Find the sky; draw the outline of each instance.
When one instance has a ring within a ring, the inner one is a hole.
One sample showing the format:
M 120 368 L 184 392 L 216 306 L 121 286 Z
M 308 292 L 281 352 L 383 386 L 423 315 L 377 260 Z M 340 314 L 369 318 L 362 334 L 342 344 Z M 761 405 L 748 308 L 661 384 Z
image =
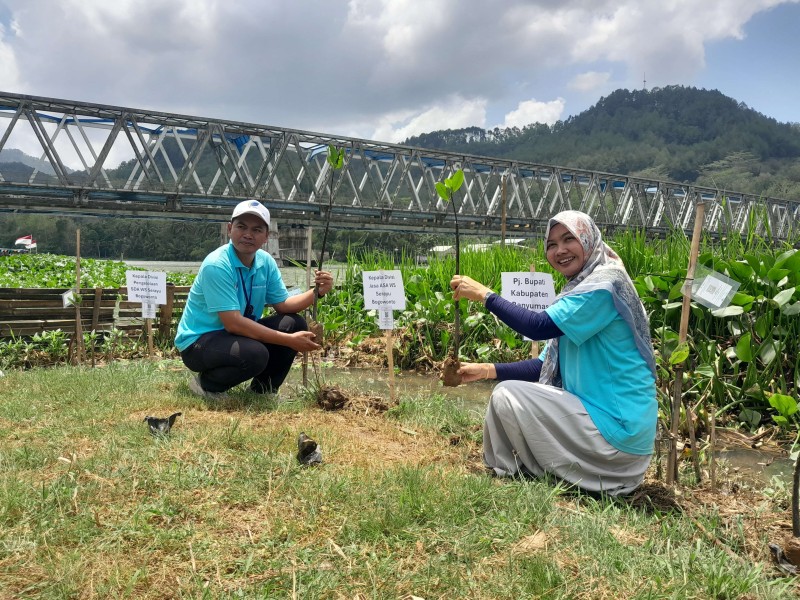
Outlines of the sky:
M 584 111 L 615 90 L 681 85 L 717 90 L 780 122 L 800 122 L 800 0 L 113 0 L 0 0 L 0 91 L 246 122 L 396 143 L 423 132 L 472 126 L 487 128 L 557 122 Z

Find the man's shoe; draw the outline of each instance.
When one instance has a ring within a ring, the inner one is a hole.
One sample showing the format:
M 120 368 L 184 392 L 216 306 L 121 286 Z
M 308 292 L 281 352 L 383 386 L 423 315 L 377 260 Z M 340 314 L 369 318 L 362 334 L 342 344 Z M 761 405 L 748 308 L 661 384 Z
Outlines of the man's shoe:
M 211 392 L 203 389 L 200 383 L 199 376 L 198 375 L 191 378 L 188 385 L 190 391 L 196 395 L 204 398 L 208 400 L 223 400 L 228 399 L 228 395 L 224 392 Z

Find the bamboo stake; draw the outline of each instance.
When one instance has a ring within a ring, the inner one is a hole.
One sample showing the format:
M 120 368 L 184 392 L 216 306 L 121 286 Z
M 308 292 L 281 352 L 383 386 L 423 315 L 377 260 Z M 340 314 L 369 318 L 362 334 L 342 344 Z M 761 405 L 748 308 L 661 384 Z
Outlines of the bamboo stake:
M 535 340 L 532 340 L 531 349 L 531 358 L 537 358 L 540 353 L 540 349 L 539 342 Z M 529 267 L 531 273 L 536 273 L 536 268 L 535 264 L 530 264 Z
M 501 191 L 502 199 L 502 205 L 501 228 L 501 245 L 505 247 L 506 233 L 506 216 L 507 194 L 507 176 L 505 173 L 502 177 L 502 193 Z
M 715 421 L 716 413 L 714 405 L 711 405 L 708 411 L 710 423 L 709 422 L 710 438 L 710 480 L 712 492 L 716 491 L 716 462 L 715 458 L 716 446 L 716 434 Z
M 683 298 L 679 334 L 679 344 L 686 342 L 688 334 L 688 323 L 691 307 L 691 286 L 693 282 L 704 216 L 705 205 L 701 199 L 697 203 L 686 278 L 683 288 Z M 673 387 L 672 414 L 670 437 L 670 449 L 667 470 L 667 485 L 672 485 L 677 482 L 677 440 L 679 424 L 682 389 L 682 381 L 684 366 L 682 362 L 675 368 L 675 378 Z M 687 411 L 687 418 L 692 417 Z
M 306 263 L 306 289 L 310 288 L 311 278 L 311 264 L 313 236 L 313 229 L 310 224 L 307 229 L 307 240 Z M 304 350 L 302 358 L 302 373 L 303 387 L 306 388 L 308 384 L 308 352 Z
M 76 298 L 75 307 L 75 326 L 74 363 L 78 365 L 82 365 L 83 357 L 82 353 L 83 347 L 83 336 L 81 314 L 81 303 L 79 298 Z M 76 228 L 76 295 L 80 296 L 80 228 Z
M 388 363 L 390 391 L 390 397 L 392 404 L 394 404 L 395 398 L 395 383 L 393 357 L 393 334 L 391 329 L 386 329 L 386 344 Z

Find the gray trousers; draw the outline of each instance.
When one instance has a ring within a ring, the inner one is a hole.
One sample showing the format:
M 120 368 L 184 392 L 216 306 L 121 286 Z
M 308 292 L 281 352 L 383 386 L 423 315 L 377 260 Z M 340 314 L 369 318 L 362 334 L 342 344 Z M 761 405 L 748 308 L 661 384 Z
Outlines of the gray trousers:
M 602 437 L 578 397 L 562 389 L 542 384 L 519 381 L 506 381 L 498 384 L 493 391 L 485 418 L 484 431 L 484 463 L 499 476 L 526 474 L 538 477 L 548 473 L 586 490 L 614 495 L 629 493 L 641 484 L 651 459 L 651 455 L 636 455 L 620 451 L 612 446 Z

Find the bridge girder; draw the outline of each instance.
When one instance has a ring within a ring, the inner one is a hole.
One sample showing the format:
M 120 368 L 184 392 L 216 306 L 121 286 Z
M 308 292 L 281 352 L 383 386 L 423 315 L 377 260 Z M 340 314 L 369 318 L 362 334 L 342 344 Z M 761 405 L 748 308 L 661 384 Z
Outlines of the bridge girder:
M 42 167 L 22 177 L 0 162 L 0 211 L 13 212 L 226 221 L 234 205 L 245 198 L 259 198 L 281 222 L 324 223 L 330 213 L 332 227 L 379 230 L 453 232 L 453 209 L 439 199 L 434 186 L 461 167 L 466 181 L 455 197 L 459 227 L 471 233 L 528 237 L 542 234 L 548 218 L 560 210 L 575 209 L 589 213 L 602 228 L 664 231 L 675 227 L 691 231 L 697 202 L 706 203 L 704 229 L 718 235 L 754 233 L 776 239 L 796 238 L 800 202 L 656 180 L 496 158 L 460 154 L 255 124 L 0 92 L 0 150 L 13 147 L 17 139 L 36 140 L 41 147 Z M 334 172 L 325 159 L 328 144 L 346 150 L 343 169 Z

